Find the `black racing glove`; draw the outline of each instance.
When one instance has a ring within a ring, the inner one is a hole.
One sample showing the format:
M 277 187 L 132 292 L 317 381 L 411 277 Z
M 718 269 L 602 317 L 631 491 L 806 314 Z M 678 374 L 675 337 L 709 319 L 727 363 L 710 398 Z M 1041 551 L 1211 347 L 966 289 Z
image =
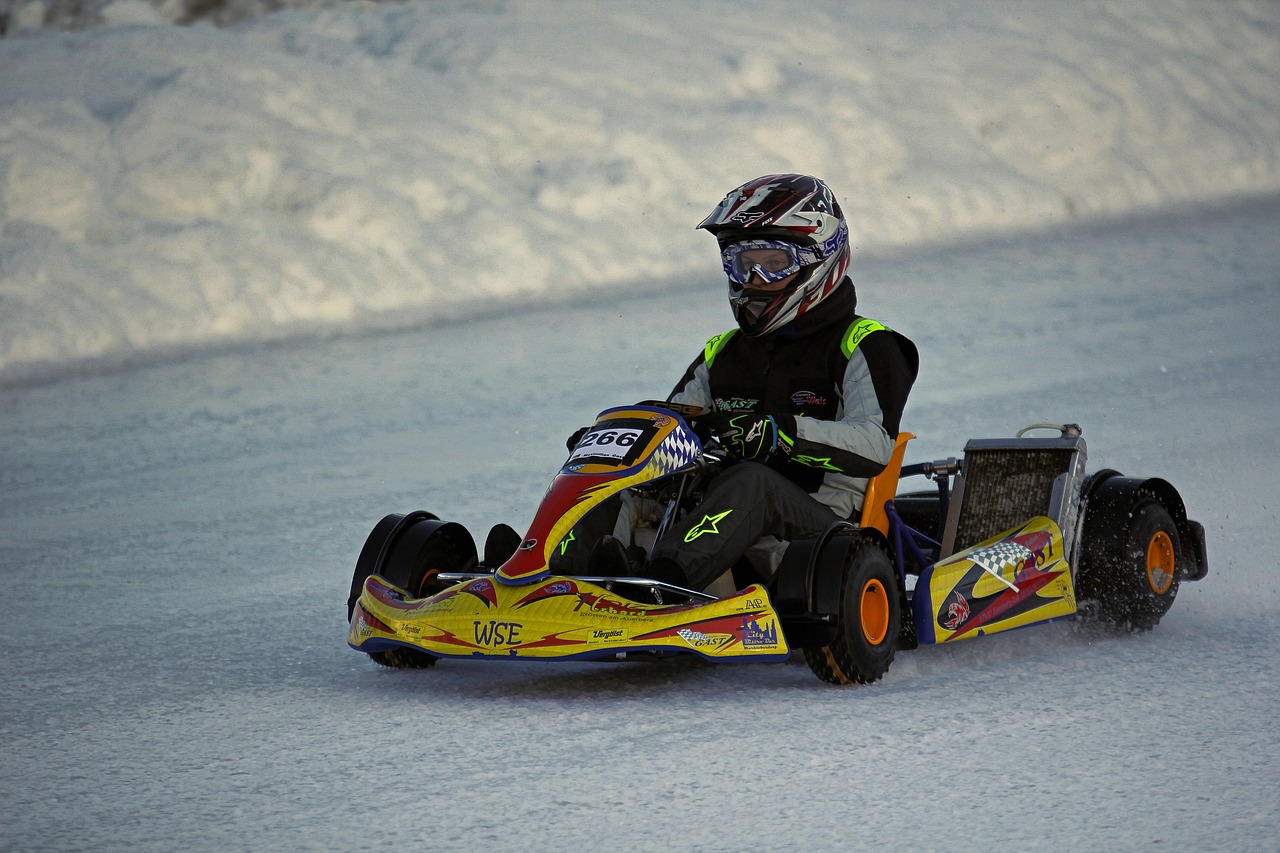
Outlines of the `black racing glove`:
M 576 448 L 578 444 L 591 427 L 585 426 L 578 429 L 567 439 L 566 443 L 567 449 L 571 452 Z
M 773 457 L 789 457 L 794 444 L 796 425 L 794 416 L 786 415 L 713 413 L 699 418 L 699 428 L 718 441 L 729 455 L 738 459 L 764 462 Z

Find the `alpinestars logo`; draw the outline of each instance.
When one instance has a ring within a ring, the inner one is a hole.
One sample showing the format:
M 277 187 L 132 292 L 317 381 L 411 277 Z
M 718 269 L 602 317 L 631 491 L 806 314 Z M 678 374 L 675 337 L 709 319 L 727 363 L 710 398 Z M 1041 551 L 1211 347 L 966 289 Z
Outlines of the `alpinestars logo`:
M 716 515 L 704 515 L 704 519 L 687 532 L 684 538 L 684 542 L 688 543 L 697 539 L 706 534 L 714 535 L 719 533 L 718 527 L 718 523 L 731 513 L 734 510 L 730 509 Z
M 833 464 L 830 457 L 816 457 L 808 455 L 798 455 L 791 457 L 792 461 L 805 466 L 822 470 L 836 472 L 841 472 L 840 468 Z
M 748 432 L 745 437 L 745 441 L 754 441 L 760 439 L 763 435 L 765 421 L 756 421 Z
M 572 529 L 567 536 L 562 540 L 559 546 L 559 550 L 562 557 L 566 553 L 569 546 L 576 538 Z

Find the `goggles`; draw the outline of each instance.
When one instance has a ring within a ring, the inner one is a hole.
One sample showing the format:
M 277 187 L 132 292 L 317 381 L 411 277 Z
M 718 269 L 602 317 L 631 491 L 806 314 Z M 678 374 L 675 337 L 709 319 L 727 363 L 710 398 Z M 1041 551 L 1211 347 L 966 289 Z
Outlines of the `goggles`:
M 764 283 L 772 284 L 800 271 L 804 267 L 820 263 L 837 252 L 844 244 L 847 238 L 847 226 L 842 221 L 837 232 L 825 242 L 817 245 L 803 246 L 785 240 L 771 239 L 744 240 L 731 243 L 722 250 L 723 270 L 734 285 L 745 286 L 756 276 Z
M 779 240 L 760 239 L 735 242 L 725 247 L 722 252 L 723 269 L 731 282 L 743 287 L 757 275 L 762 282 L 772 284 L 798 272 L 802 267 L 820 262 L 822 258 L 816 247 L 802 247 L 790 242 Z

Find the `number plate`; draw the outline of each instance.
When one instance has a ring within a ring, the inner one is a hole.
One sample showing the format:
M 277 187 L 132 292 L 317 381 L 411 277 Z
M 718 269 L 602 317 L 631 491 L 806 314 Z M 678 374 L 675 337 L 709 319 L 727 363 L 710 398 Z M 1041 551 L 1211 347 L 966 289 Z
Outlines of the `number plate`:
M 644 429 L 606 425 L 601 427 L 597 427 L 586 433 L 570 455 L 569 462 L 572 463 L 587 458 L 594 460 L 609 460 L 620 463 L 625 462 L 634 453 L 644 434 Z

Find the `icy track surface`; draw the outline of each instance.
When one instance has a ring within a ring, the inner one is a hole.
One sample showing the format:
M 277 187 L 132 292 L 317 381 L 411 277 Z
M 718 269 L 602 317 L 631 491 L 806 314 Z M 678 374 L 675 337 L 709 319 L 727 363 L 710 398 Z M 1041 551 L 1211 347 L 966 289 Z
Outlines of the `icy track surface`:
M 0 393 L 0 598 L 6 606 L 0 633 L 0 849 L 9 850 L 829 850 L 1273 850 L 1280 830 L 1280 736 L 1275 725 L 1280 647 L 1276 478 L 1280 292 L 1280 200 L 856 260 L 863 311 L 912 335 L 925 359 L 905 423 L 920 436 L 912 460 L 959 454 L 966 438 L 1009 434 L 1030 421 L 1082 422 L 1092 465 L 1171 478 L 1208 532 L 1212 575 L 1183 589 L 1171 613 L 1153 633 L 1122 638 L 1070 622 L 900 654 L 883 683 L 853 690 L 823 686 L 801 665 L 446 663 L 422 672 L 385 672 L 345 646 L 344 604 L 352 564 L 368 530 L 384 513 L 424 507 L 482 533 L 496 520 L 523 526 L 561 458 L 564 436 L 603 407 L 665 393 L 706 336 L 725 328 L 728 314 L 718 281 L 400 334 L 255 350 Z

